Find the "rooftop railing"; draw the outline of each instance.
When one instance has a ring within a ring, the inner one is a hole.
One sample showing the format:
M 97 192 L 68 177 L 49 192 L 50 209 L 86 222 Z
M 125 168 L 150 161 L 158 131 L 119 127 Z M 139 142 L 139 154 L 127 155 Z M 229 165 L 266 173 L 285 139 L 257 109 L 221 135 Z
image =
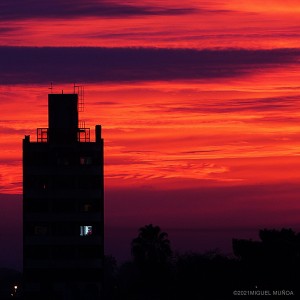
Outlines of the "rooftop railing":
M 90 128 L 78 128 L 77 135 L 77 141 L 80 142 L 90 142 Z M 49 129 L 47 128 L 37 128 L 37 142 L 40 143 L 47 143 L 49 138 L 48 131 L 49 133 Z
M 37 128 L 37 142 L 43 143 L 48 142 L 48 128 Z

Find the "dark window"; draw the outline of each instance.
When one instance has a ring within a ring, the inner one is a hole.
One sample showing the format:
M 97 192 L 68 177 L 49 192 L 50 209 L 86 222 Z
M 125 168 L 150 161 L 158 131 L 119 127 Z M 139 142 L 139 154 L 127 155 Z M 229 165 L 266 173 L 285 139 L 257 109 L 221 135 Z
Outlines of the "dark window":
M 45 212 L 49 211 L 49 207 L 48 200 L 42 199 L 27 199 L 25 200 L 24 201 L 24 211 L 27 212 Z
M 84 212 L 88 212 L 92 211 L 93 207 L 92 204 L 84 204 L 83 206 L 83 210 Z
M 76 200 L 72 199 L 55 199 L 54 201 L 53 199 L 52 206 L 53 208 L 51 209 L 55 212 L 74 212 L 78 210 L 78 205 Z
M 48 153 L 44 151 L 33 151 L 35 150 L 28 152 L 24 155 L 24 163 L 25 165 L 36 166 L 47 166 L 49 158 L 48 157 Z
M 49 223 L 41 222 L 27 222 L 25 223 L 24 224 L 24 234 L 30 236 L 34 235 L 37 236 L 45 236 L 50 234 L 50 225 Z
M 86 198 L 88 199 L 80 200 L 79 203 L 79 210 L 82 212 L 101 212 L 101 205 L 102 201 L 101 199 L 93 198 Z
M 80 157 L 80 165 L 91 165 L 92 163 L 92 157 Z
M 80 176 L 78 179 L 78 187 L 82 189 L 100 189 L 102 185 L 102 177 L 98 175 L 87 175 L 85 176 Z
M 57 222 L 53 224 L 53 235 L 58 236 L 76 236 L 77 234 L 77 223 L 71 222 Z
M 60 189 L 72 189 L 76 188 L 77 184 L 76 177 L 74 176 L 55 176 L 53 179 L 53 186 L 54 188 L 59 190 Z
M 33 189 L 39 191 L 45 191 L 49 188 L 50 184 L 51 181 L 49 177 L 44 175 L 38 175 L 40 176 L 32 175 L 34 176 L 29 176 L 25 179 L 24 184 L 24 188 L 27 189 Z
M 24 256 L 27 258 L 32 259 L 30 258 L 37 259 L 45 259 L 49 257 L 49 246 L 44 246 L 37 245 L 33 246 L 26 246 L 24 249 Z
M 101 258 L 102 256 L 101 248 L 100 246 L 92 245 L 88 245 L 84 246 L 80 246 L 78 250 L 79 250 L 79 258 L 93 258 L 91 259 Z
M 69 158 L 65 157 L 58 157 L 57 160 L 57 165 L 63 166 L 67 166 L 71 163 L 70 162 Z
M 57 246 L 52 248 L 51 255 L 52 253 L 52 258 L 61 259 L 74 259 L 77 255 L 78 251 L 76 247 L 72 246 L 65 246 L 60 245 L 62 246 Z
M 49 227 L 46 225 L 38 225 L 34 226 L 34 235 L 41 236 L 45 236 L 49 234 Z

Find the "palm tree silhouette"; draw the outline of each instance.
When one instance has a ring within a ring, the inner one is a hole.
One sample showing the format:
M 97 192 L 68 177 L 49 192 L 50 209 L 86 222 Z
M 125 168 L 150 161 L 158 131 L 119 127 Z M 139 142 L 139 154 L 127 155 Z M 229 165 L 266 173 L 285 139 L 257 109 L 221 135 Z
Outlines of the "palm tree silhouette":
M 167 232 L 162 232 L 160 227 L 151 224 L 143 226 L 139 229 L 139 233 L 138 237 L 132 240 L 131 245 L 131 249 L 132 255 L 135 261 L 139 264 L 148 265 L 153 267 L 166 264 L 172 253 L 168 236 Z

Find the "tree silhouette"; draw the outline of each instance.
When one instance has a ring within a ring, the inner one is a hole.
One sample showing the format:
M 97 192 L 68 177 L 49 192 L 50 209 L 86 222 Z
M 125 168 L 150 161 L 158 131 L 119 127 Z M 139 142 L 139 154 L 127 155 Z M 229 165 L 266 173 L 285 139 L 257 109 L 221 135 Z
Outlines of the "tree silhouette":
M 103 285 L 104 289 L 103 291 L 104 299 L 109 300 L 109 299 L 113 299 L 115 293 L 117 289 L 117 279 L 116 281 L 117 273 L 117 262 L 115 258 L 111 255 L 106 255 L 104 256 L 103 265 Z
M 233 239 L 233 249 L 234 253 L 240 260 L 243 273 L 247 282 L 256 286 L 260 285 L 269 288 L 286 289 L 295 287 L 299 277 L 298 275 L 300 264 L 300 235 L 295 233 L 292 229 L 283 228 L 282 230 L 270 229 L 259 230 L 259 236 L 261 241 L 256 241 L 241 239 Z
M 139 229 L 139 233 L 138 237 L 132 240 L 131 245 L 131 251 L 134 259 L 138 264 L 157 265 L 164 265 L 168 260 L 171 256 L 172 253 L 168 236 L 167 232 L 162 232 L 160 227 L 151 224 L 143 226 Z
M 213 250 L 203 254 L 199 253 L 190 252 L 183 254 L 179 254 L 176 258 L 176 281 L 175 285 L 176 291 L 176 299 L 230 299 L 236 279 L 235 275 L 237 267 L 237 261 L 229 258 L 222 254 L 217 250 Z
M 259 230 L 259 236 L 262 241 L 242 240 L 233 239 L 233 250 L 236 256 L 243 260 L 258 260 L 269 261 L 284 262 L 292 260 L 298 260 L 300 256 L 300 235 L 295 233 L 292 229 L 284 228 L 280 230 L 270 229 Z
M 138 237 L 132 240 L 131 245 L 131 251 L 138 275 L 138 279 L 136 283 L 136 290 L 141 297 L 140 299 L 166 299 L 170 296 L 169 291 L 171 287 L 171 279 L 170 260 L 172 253 L 167 233 L 162 231 L 160 227 L 149 224 L 139 229 Z M 147 298 L 145 298 L 147 294 Z

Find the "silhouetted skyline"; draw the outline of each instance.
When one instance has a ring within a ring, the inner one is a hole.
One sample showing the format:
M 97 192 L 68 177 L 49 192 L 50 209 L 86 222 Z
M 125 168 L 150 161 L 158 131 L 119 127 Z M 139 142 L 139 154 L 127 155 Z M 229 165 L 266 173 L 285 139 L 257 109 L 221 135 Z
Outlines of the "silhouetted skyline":
M 92 137 L 90 127 L 86 127 L 80 118 L 80 113 L 84 108 L 84 99 L 83 88 L 74 86 L 74 93 L 48 94 L 48 127 L 37 128 L 36 136 L 25 135 L 23 142 L 23 285 L 24 299 L 38 300 L 48 295 L 49 299 L 99 299 L 103 289 L 104 230 L 104 205 L 103 140 L 101 134 L 101 125 L 96 125 Z

